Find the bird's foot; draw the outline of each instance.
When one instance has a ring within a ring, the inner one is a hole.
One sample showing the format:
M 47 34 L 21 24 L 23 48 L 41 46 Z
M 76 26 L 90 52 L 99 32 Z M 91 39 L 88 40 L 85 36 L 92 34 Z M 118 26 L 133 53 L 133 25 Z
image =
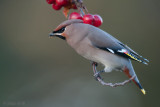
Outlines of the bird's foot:
M 94 74 L 95 79 L 98 81 L 97 77 L 98 78 L 99 78 L 103 80 L 103 78 L 99 75 L 103 72 L 105 71 L 103 70 L 101 71 L 99 71 L 95 73 Z

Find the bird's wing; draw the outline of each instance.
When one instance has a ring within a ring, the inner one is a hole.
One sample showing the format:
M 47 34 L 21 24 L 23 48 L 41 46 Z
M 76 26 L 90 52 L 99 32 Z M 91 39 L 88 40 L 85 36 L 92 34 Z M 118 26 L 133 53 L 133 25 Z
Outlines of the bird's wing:
M 102 49 L 102 50 L 107 51 L 114 54 L 127 58 L 137 61 L 142 63 L 147 64 L 148 61 L 149 63 L 149 61 L 138 54 L 126 45 L 121 42 L 109 34 L 105 32 L 94 32 L 93 30 L 92 34 L 94 35 L 90 35 L 89 38 L 90 39 L 93 46 L 97 48 Z

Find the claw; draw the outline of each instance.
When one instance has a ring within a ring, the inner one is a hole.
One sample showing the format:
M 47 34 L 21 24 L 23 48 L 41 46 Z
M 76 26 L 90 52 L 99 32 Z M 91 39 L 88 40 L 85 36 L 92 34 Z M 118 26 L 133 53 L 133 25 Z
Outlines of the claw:
M 99 78 L 103 80 L 103 79 L 100 75 L 100 73 L 104 72 L 104 70 L 100 71 L 99 71 L 94 74 L 95 79 L 98 80 L 97 78 Z

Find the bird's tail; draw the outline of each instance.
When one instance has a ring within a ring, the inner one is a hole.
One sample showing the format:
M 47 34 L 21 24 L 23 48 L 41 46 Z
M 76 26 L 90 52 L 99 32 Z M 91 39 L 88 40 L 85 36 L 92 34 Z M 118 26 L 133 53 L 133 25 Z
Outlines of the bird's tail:
M 127 68 L 127 66 L 124 70 L 125 74 L 128 74 L 126 75 L 130 78 L 134 76 L 136 77 L 133 79 L 133 81 L 141 90 L 144 95 L 146 94 L 145 90 L 144 89 L 141 85 L 135 72 L 134 71 L 133 66 L 132 68 L 132 63 L 130 67 L 131 68 Z

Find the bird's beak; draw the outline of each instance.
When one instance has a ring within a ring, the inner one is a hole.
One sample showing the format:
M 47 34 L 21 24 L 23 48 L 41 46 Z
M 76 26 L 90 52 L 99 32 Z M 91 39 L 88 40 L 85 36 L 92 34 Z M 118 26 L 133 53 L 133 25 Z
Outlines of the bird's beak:
M 54 31 L 53 32 L 49 34 L 49 38 L 58 37 L 64 40 L 66 39 L 63 35 L 62 33 L 58 33 Z
M 53 32 L 49 34 L 49 38 L 60 36 L 61 36 L 61 33 L 55 33 Z

